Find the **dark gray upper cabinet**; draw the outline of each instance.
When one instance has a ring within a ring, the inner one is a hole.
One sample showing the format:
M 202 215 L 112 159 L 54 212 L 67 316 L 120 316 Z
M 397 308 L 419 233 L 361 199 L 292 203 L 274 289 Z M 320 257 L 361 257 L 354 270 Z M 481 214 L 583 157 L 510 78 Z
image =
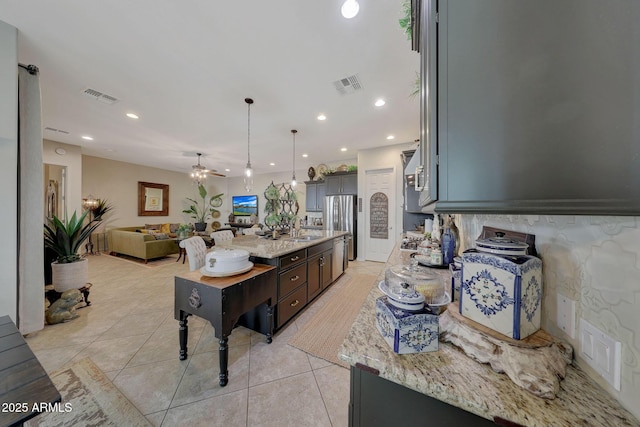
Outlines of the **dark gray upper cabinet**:
M 640 34 L 637 28 L 640 17 L 640 2 L 624 0 L 481 0 L 438 0 L 436 59 L 430 70 L 437 72 L 437 122 L 425 130 L 437 134 L 436 150 L 439 162 L 436 212 L 629 215 L 640 214 Z M 436 41 L 423 32 L 422 45 Z
M 322 181 L 305 181 L 306 187 L 306 212 L 322 212 L 323 208 L 324 199 L 326 191 L 326 184 Z
M 338 172 L 330 175 L 325 176 L 326 188 L 326 195 L 347 194 L 357 194 L 357 172 L 346 172 L 342 173 Z

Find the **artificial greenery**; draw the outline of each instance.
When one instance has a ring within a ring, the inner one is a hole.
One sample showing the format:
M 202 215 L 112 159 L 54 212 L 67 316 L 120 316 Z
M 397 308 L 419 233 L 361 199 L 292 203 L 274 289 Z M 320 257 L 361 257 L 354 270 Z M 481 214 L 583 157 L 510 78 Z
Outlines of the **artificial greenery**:
M 411 4 L 411 0 L 405 0 L 402 5 L 403 17 L 398 20 L 400 26 L 404 31 L 406 35 L 408 40 L 412 40 L 412 35 Z
M 105 200 L 100 200 L 97 208 L 92 209 L 93 219 L 85 224 L 85 220 L 90 211 L 87 210 L 78 218 L 75 211 L 69 220 L 66 216 L 63 221 L 54 215 L 44 226 L 44 239 L 45 247 L 51 249 L 57 256 L 56 261 L 59 263 L 70 263 L 79 261 L 82 259 L 78 252 L 82 244 L 100 225 L 103 215 L 112 210 L 112 205 Z
M 193 203 L 189 208 L 182 211 L 184 213 L 188 214 L 199 223 L 205 223 L 207 219 L 215 213 L 219 212 L 213 205 L 214 200 L 218 199 L 225 193 L 221 193 L 211 197 L 207 203 L 207 189 L 200 183 L 198 187 L 199 194 L 202 200 L 201 202 L 191 198 L 186 199 Z

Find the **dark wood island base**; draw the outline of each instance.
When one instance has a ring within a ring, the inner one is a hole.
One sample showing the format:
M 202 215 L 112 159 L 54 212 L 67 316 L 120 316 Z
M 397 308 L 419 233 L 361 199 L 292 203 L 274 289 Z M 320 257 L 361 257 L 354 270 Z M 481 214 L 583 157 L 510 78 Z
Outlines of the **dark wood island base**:
M 266 325 L 266 331 L 257 330 L 262 333 L 266 332 L 266 342 L 271 344 L 274 329 L 273 314 L 273 307 L 277 301 L 277 280 L 275 267 L 256 263 L 249 272 L 234 276 L 219 278 L 203 276 L 199 271 L 190 272 L 183 275 L 175 277 L 175 319 L 179 321 L 179 341 L 180 345 L 179 360 L 185 360 L 188 356 L 188 316 L 195 315 L 209 321 L 213 327 L 215 336 L 219 341 L 219 384 L 223 387 L 227 385 L 229 379 L 228 366 L 228 338 L 236 324 L 243 314 L 259 306 L 267 308 L 258 312 L 264 313 L 264 319 L 260 324 Z

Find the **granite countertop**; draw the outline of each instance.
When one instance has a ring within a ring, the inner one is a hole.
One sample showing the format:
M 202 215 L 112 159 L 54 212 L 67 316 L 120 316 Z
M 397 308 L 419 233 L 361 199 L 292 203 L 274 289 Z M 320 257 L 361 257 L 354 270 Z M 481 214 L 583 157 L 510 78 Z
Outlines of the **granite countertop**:
M 549 400 L 538 397 L 517 386 L 506 375 L 494 372 L 489 365 L 476 362 L 452 344 L 440 342 L 438 352 L 399 355 L 394 353 L 377 330 L 375 324 L 375 299 L 382 295 L 377 286 L 379 280 L 384 280 L 384 269 L 375 282 L 353 325 L 339 351 L 339 358 L 352 365 L 361 364 L 379 371 L 379 376 L 386 379 L 490 420 L 498 417 L 527 426 L 553 427 L 582 425 L 595 426 L 640 426 L 638 420 L 621 406 L 619 402 L 600 387 L 579 368 L 573 365 L 567 366 L 567 375 L 560 383 L 560 391 L 555 399 Z M 410 252 L 402 252 L 396 246 L 385 267 L 400 264 L 408 264 Z M 432 269 L 433 273 L 447 277 L 448 271 Z
M 342 231 L 312 230 L 306 230 L 299 235 L 318 237 L 314 240 L 299 242 L 291 240 L 288 235 L 283 235 L 279 239 L 275 240 L 255 235 L 249 235 L 239 236 L 227 241 L 223 241 L 218 247 L 248 250 L 251 256 L 268 259 L 277 257 L 330 240 L 350 233 Z

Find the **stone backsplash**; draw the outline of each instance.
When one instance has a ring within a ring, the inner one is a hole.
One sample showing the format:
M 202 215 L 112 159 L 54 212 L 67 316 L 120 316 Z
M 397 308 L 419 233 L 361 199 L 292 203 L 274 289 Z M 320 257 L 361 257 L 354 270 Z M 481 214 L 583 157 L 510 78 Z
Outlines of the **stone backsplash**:
M 640 418 L 640 238 L 639 217 L 500 215 L 465 215 L 454 216 L 460 231 L 462 250 L 475 247 L 474 241 L 480 235 L 483 225 L 534 234 L 536 238 L 536 248 L 543 261 L 544 296 L 542 318 L 543 328 L 552 334 L 570 342 L 574 347 L 578 363 L 590 376 L 619 400 L 636 417 Z M 576 301 L 576 327 L 583 318 L 622 343 L 621 392 L 617 391 L 578 357 L 578 351 L 580 343 L 578 329 L 573 340 L 556 326 L 557 293 Z

